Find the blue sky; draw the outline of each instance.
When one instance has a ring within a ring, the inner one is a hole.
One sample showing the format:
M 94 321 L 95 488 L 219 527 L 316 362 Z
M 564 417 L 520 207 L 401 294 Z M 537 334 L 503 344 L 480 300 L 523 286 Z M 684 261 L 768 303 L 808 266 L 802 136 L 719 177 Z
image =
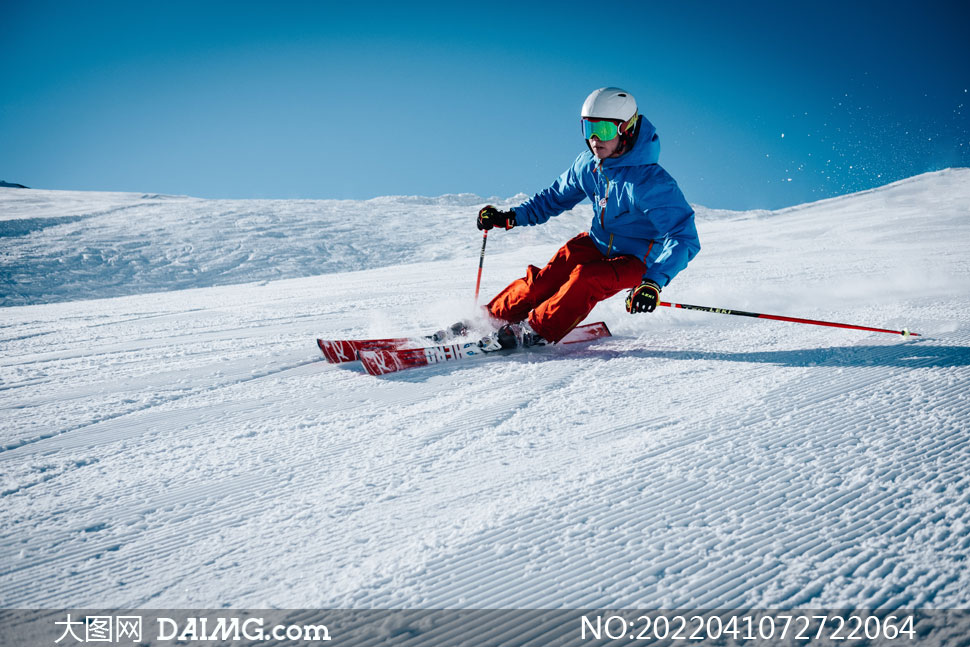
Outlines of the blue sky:
M 583 148 L 578 115 L 584 97 L 597 86 L 616 85 L 630 90 L 661 135 L 661 162 L 680 183 L 690 202 L 718 208 L 776 208 L 877 186 L 926 171 L 970 164 L 970 51 L 968 2 L 777 2 L 479 3 L 213 2 L 1 2 L 0 7 L 0 178 L 37 188 L 153 192 L 220 198 L 368 198 L 383 195 L 433 195 L 468 192 L 488 197 L 531 194 L 549 185 Z

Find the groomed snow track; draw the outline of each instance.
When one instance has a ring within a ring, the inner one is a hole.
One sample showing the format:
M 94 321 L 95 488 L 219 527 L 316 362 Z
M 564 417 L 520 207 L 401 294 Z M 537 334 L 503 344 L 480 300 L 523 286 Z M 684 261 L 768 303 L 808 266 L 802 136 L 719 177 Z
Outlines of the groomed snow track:
M 920 340 L 671 310 L 631 318 L 616 299 L 597 307 L 591 318 L 607 321 L 615 336 L 592 344 L 419 369 L 378 380 L 354 365 L 327 365 L 314 344 L 315 337 L 396 334 L 432 329 L 468 313 L 469 288 L 455 277 L 475 278 L 476 256 L 298 279 L 6 308 L 0 328 L 0 602 L 4 607 L 519 608 L 964 607 L 970 602 L 970 579 L 965 568 L 970 522 L 970 302 L 967 173 L 955 169 L 863 194 L 773 214 L 743 214 L 700 222 L 705 251 L 679 281 L 678 301 L 919 330 Z M 516 250 L 512 231 L 490 252 L 483 293 L 490 293 L 556 249 L 552 241 Z M 917 281 L 909 269 L 919 266 L 934 279 Z

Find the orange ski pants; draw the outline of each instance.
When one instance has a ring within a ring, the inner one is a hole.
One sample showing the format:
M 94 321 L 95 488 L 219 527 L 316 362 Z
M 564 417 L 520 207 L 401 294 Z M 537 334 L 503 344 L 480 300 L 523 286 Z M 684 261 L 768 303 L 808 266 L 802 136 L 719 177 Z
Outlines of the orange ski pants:
M 497 319 L 515 323 L 527 318 L 530 326 L 545 339 L 556 343 L 586 318 L 598 302 L 610 297 L 623 290 L 633 288 L 640 284 L 647 267 L 642 261 L 632 256 L 604 257 L 587 233 L 583 233 L 566 242 L 542 270 L 530 264 L 525 276 L 513 282 L 498 294 L 487 306 L 489 313 Z

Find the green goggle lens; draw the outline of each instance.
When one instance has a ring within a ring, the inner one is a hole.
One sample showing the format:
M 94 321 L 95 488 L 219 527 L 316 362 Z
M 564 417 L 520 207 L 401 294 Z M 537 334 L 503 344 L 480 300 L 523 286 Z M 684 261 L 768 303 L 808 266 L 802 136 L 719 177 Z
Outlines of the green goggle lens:
M 584 118 L 582 121 L 585 139 L 591 139 L 594 135 L 601 141 L 609 141 L 615 138 L 619 134 L 618 129 L 618 124 L 613 121 L 601 120 L 593 121 Z

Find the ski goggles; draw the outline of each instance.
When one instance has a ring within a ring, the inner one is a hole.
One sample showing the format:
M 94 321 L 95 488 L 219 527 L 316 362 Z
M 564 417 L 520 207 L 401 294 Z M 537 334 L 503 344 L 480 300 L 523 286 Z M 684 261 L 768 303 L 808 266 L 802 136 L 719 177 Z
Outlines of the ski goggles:
M 623 122 L 619 121 L 605 120 L 593 120 L 589 118 L 583 118 L 582 123 L 585 139 L 591 139 L 594 135 L 601 141 L 609 141 L 615 138 L 619 135 L 619 127 Z

